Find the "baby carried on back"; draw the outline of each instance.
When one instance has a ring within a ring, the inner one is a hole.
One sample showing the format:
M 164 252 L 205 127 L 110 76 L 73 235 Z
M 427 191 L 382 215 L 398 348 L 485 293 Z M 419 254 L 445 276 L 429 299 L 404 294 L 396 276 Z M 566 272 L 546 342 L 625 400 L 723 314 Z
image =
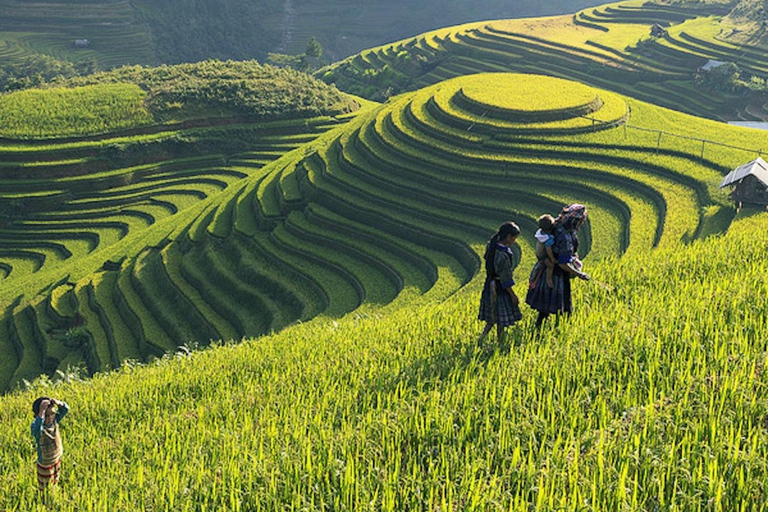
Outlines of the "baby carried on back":
M 548 214 L 544 214 L 538 218 L 538 224 L 539 228 L 534 235 L 537 241 L 536 248 L 536 259 L 546 267 L 546 281 L 549 288 L 554 288 L 553 275 L 555 266 L 558 265 L 558 259 L 553 250 L 555 238 L 553 233 L 556 221 L 554 217 Z M 582 262 L 575 256 L 571 262 L 577 270 L 581 270 Z

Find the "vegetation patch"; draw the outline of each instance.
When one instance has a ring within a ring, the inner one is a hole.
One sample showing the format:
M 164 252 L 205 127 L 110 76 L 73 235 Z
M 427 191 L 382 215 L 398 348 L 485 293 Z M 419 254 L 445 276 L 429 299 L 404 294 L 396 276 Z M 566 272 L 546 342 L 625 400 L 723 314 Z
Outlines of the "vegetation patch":
M 339 115 L 355 111 L 359 106 L 352 98 L 304 73 L 291 69 L 259 64 L 255 61 L 222 61 L 210 60 L 197 63 L 151 68 L 132 66 L 63 81 L 62 85 L 71 86 L 111 83 L 129 83 L 136 84 L 147 93 L 146 106 L 158 120 L 167 123 L 215 117 L 244 116 L 253 121 L 312 117 L 322 115 Z
M 461 80 L 461 93 L 464 98 L 478 105 L 479 109 L 493 110 L 499 112 L 507 112 L 513 117 L 517 115 L 529 116 L 544 115 L 549 112 L 577 111 L 596 102 L 598 95 L 594 88 L 568 80 L 536 75 L 520 75 L 506 74 L 492 75 L 485 74 L 481 75 L 471 75 Z
M 49 138 L 103 133 L 151 124 L 154 120 L 145 102 L 147 93 L 135 84 L 121 83 L 109 83 L 71 88 L 60 87 L 42 90 L 28 90 L 0 95 L 0 137 L 15 138 Z

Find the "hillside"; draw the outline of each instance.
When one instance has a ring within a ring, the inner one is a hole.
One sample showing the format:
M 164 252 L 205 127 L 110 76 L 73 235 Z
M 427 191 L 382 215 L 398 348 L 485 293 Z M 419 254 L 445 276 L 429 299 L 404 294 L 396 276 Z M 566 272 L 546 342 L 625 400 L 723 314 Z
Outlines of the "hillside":
M 568 16 L 479 22 L 437 30 L 365 51 L 317 72 L 317 76 L 347 92 L 378 100 L 405 91 L 410 91 L 453 77 L 482 72 L 514 72 L 546 74 L 575 80 L 702 117 L 729 120 L 768 120 L 765 81 L 768 71 L 765 48 L 759 37 L 749 37 L 741 28 L 744 15 L 736 21 L 730 4 L 691 2 L 672 3 L 631 1 L 589 8 Z M 709 73 L 698 71 L 709 59 L 734 64 Z M 651 28 L 655 25 L 662 27 L 663 33 L 652 37 Z
M 363 34 L 373 18 L 384 31 L 406 7 L 414 19 L 423 15 L 421 4 L 357 2 L 331 21 L 319 15 L 336 11 L 313 0 L 280 2 L 99 0 L 42 4 L 0 0 L 2 30 L 41 28 L 12 36 L 31 45 L 45 32 L 45 52 L 78 62 L 26 59 L 26 48 L 0 64 L 0 81 L 22 90 L 0 95 L 0 419 L 0 509 L 11 511 L 247 511 L 266 510 L 401 511 L 768 511 L 767 275 L 768 215 L 762 208 L 737 209 L 719 184 L 724 174 L 766 152 L 766 132 L 725 125 L 715 119 L 765 118 L 767 66 L 757 3 L 631 1 L 588 8 L 568 16 L 474 22 L 438 30 L 365 51 L 320 71 L 315 77 L 250 61 L 122 67 L 81 77 L 76 75 L 120 57 L 121 30 L 136 31 L 136 63 L 178 59 L 213 49 L 247 53 L 266 40 L 288 47 L 303 36 L 298 15 L 314 14 L 313 29 L 334 25 Z M 579 254 L 593 280 L 574 282 L 574 315 L 549 321 L 536 333 L 531 308 L 503 340 L 476 341 L 482 326 L 477 320 L 485 242 L 502 221 L 515 220 L 523 231 L 514 249 L 516 293 L 525 297 L 534 256 L 536 218 L 572 202 L 585 203 L 590 217 L 579 233 Z M 30 403 L 41 394 L 67 400 L 73 409 L 63 423 L 63 480 L 50 508 L 42 507 L 34 485 Z M 61 24 L 115 35 L 108 49 L 100 38 L 75 54 L 57 28 Z M 26 81 L 8 76 L 7 60 L 50 70 Z M 696 70 L 709 58 L 731 62 L 713 75 Z M 446 15 L 479 5 L 433 2 Z
M 345 124 L 327 117 L 307 120 L 153 133 L 126 139 L 108 135 L 56 145 L 8 146 L 5 174 L 13 210 L 6 213 L 2 260 L 3 352 L 11 355 L 0 374 L 9 388 L 42 372 L 52 375 L 78 364 L 90 373 L 117 367 L 126 359 L 150 360 L 183 344 L 199 345 L 263 334 L 318 316 L 338 317 L 352 311 L 373 312 L 445 299 L 474 278 L 479 268 L 479 253 L 492 228 L 512 216 L 529 232 L 537 215 L 578 199 L 592 210 L 581 253 L 595 259 L 638 253 L 724 231 L 734 213 L 724 193 L 716 189 L 723 174 L 757 155 L 765 137 L 758 131 L 739 129 L 665 110 L 610 92 L 552 77 L 492 74 L 459 78 L 395 98 L 384 105 L 368 105 Z M 153 144 L 165 157 L 159 163 L 135 161 Z M 38 164 L 9 163 L 25 154 Z M 30 179 L 30 169 L 38 169 L 44 179 Z M 122 159 L 131 165 L 107 166 Z M 657 131 L 674 127 L 676 134 Z
M 353 99 L 301 73 L 250 63 L 208 62 L 192 65 L 149 69 L 127 68 L 41 90 L 29 90 L 0 96 L 4 108 L 0 144 L 0 278 L 2 350 L 1 388 L 37 374 L 79 364 L 91 372 L 119 365 L 122 360 L 151 358 L 177 346 L 149 331 L 145 339 L 140 323 L 107 318 L 118 310 L 105 304 L 106 312 L 86 306 L 106 291 L 90 281 L 77 285 L 77 279 L 120 261 L 126 251 L 132 255 L 163 240 L 204 207 L 214 204 L 245 178 L 262 176 L 265 165 L 344 121 L 344 115 L 360 107 Z M 132 315 L 123 303 L 118 311 Z
M 268 52 L 301 53 L 312 36 L 318 38 L 330 60 L 341 58 L 366 48 L 438 26 L 453 24 L 468 19 L 482 19 L 568 12 L 595 3 L 588 0 L 553 0 L 516 2 L 512 4 L 501 0 L 481 0 L 470 5 L 445 0 L 416 2 L 369 0 L 364 2 L 303 0 L 268 0 L 257 2 L 241 0 L 53 0 L 44 3 L 0 0 L 0 60 L 21 62 L 25 57 L 42 55 L 103 70 L 123 65 L 192 62 L 208 59 L 266 60 Z M 77 47 L 74 41 L 88 39 L 87 46 Z
M 548 326 L 539 338 L 531 336 L 533 314 L 510 331 L 509 348 L 487 352 L 476 348 L 474 338 L 480 328 L 475 318 L 480 282 L 477 278 L 445 303 L 304 324 L 252 342 L 167 358 L 146 368 L 129 365 L 116 374 L 52 387 L 41 384 L 31 391 L 0 398 L 0 479 L 0 500 L 7 510 L 37 510 L 30 466 L 34 449 L 26 437 L 31 420 L 29 405 L 39 393 L 67 399 L 73 410 L 62 424 L 65 447 L 63 479 L 56 510 L 286 510 L 556 510 L 766 510 L 766 387 L 765 296 L 768 289 L 764 249 L 768 243 L 765 214 L 742 213 L 724 236 L 637 253 L 634 257 L 586 263 L 597 281 L 575 286 L 577 311 L 571 321 Z M 522 294 L 529 261 L 517 271 Z M 723 278 L 734 273 L 734 254 L 738 254 L 738 279 Z

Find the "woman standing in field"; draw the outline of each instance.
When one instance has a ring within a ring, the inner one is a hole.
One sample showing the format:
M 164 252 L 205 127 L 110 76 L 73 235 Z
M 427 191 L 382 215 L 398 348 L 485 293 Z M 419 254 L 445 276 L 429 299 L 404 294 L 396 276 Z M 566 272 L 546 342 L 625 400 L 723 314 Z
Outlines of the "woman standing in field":
M 512 288 L 515 283 L 513 278 L 514 262 L 515 256 L 511 248 L 520 233 L 519 227 L 513 222 L 505 222 L 487 244 L 484 257 L 486 274 L 486 279 L 481 298 L 479 315 L 478 319 L 487 323 L 477 342 L 481 343 L 496 324 L 499 342 L 501 341 L 505 327 L 510 326 L 523 318 L 519 306 L 519 300 Z
M 545 276 L 546 267 L 540 262 L 536 263 L 530 275 L 529 289 L 526 299 L 526 303 L 539 312 L 535 328 L 540 328 L 544 320 L 551 314 L 570 314 L 573 309 L 571 295 L 571 277 L 577 277 L 584 280 L 590 280 L 589 275 L 581 271 L 581 263 L 577 257 L 578 245 L 578 239 L 577 232 L 586 220 L 587 216 L 586 206 L 579 204 L 573 204 L 564 208 L 556 220 L 552 234 L 554 238 L 554 243 L 552 249 L 558 263 L 555 267 L 552 278 L 554 287 L 548 286 Z

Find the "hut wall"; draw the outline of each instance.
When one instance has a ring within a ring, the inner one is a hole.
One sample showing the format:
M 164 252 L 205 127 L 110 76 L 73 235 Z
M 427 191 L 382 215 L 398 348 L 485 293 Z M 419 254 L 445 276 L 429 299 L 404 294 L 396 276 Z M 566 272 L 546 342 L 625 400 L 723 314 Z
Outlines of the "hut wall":
M 740 202 L 753 204 L 768 205 L 768 187 L 751 175 L 744 178 L 736 187 L 733 194 L 734 199 Z

